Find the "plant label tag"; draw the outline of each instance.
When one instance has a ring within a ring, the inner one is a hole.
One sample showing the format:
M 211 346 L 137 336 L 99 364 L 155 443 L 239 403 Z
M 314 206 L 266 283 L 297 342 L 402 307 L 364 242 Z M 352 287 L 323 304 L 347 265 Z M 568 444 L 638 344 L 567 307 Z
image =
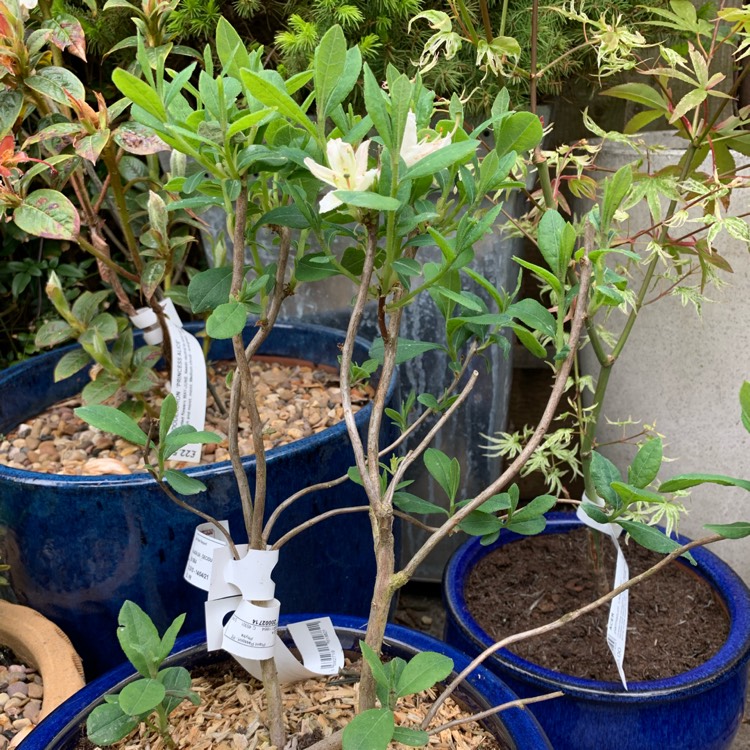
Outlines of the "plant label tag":
M 277 635 L 274 653 L 274 659 L 280 682 L 286 684 L 319 676 L 336 674 L 344 665 L 344 653 L 329 616 L 291 624 L 287 628 L 304 663 L 300 662 L 281 639 Z M 258 662 L 238 658 L 237 661 L 255 677 L 260 679 L 261 671 Z
M 184 580 L 202 590 L 208 592 L 210 588 L 212 564 L 215 550 L 226 546 L 226 541 L 212 523 L 205 523 L 198 526 L 195 531 L 193 540 L 184 572 Z M 222 526 L 229 530 L 228 521 L 221 521 Z
M 326 617 L 290 624 L 288 628 L 299 651 L 306 668 L 316 674 L 323 675 L 337 674 L 344 664 L 343 651 L 330 619 Z
M 212 563 L 210 577 L 210 585 L 208 591 L 208 600 L 219 599 L 234 596 L 241 596 L 241 592 L 239 588 L 225 579 L 224 572 L 233 561 L 232 553 L 227 546 L 215 548 Z M 247 551 L 248 545 L 236 545 L 237 552 L 240 556 L 244 556 Z
M 629 599 L 629 591 L 625 591 L 611 600 L 607 632 L 607 642 L 614 659 L 624 688 L 628 689 L 623 668 L 623 664 L 627 635 Z M 612 541 L 616 550 L 616 563 L 614 589 L 629 580 L 629 569 L 618 540 L 623 528 L 616 524 L 601 524 L 590 518 L 581 505 L 576 509 L 576 516 L 584 524 L 608 536 Z M 603 501 L 597 497 L 593 505 L 603 505 Z M 582 502 L 593 502 L 584 494 L 582 498 Z
M 228 615 L 236 610 L 242 602 L 242 598 L 238 595 L 220 599 L 209 600 L 204 603 L 205 613 L 206 631 L 207 651 L 214 651 L 222 649 L 224 637 L 224 622 Z
M 248 550 L 240 560 L 230 560 L 224 564 L 223 571 L 224 580 L 238 589 L 244 600 L 269 600 L 274 597 L 275 585 L 271 578 L 272 571 L 278 561 L 279 550 Z
M 607 642 L 616 664 L 624 689 L 629 690 L 623 668 L 623 664 L 627 634 L 629 605 L 629 591 L 625 590 L 611 601 L 607 631 Z M 629 579 L 629 569 L 623 553 L 617 540 L 612 539 L 617 548 L 617 558 L 614 585 L 615 589 Z
M 172 428 L 190 424 L 197 430 L 202 430 L 205 424 L 206 404 L 206 367 L 202 349 L 196 337 L 183 329 L 181 321 L 172 300 L 167 299 L 160 302 L 166 317 L 170 337 L 171 369 L 170 377 L 171 389 L 177 402 L 177 411 Z M 164 338 L 155 313 L 150 308 L 140 308 L 136 316 L 130 316 L 133 324 L 144 331 L 144 338 L 147 344 L 158 345 Z M 202 446 L 196 443 L 184 446 L 171 456 L 171 460 L 200 463 Z
M 243 599 L 223 629 L 223 636 L 222 647 L 232 655 L 254 660 L 271 659 L 274 654 L 280 606 L 280 602 L 276 598 L 266 602 L 251 602 Z

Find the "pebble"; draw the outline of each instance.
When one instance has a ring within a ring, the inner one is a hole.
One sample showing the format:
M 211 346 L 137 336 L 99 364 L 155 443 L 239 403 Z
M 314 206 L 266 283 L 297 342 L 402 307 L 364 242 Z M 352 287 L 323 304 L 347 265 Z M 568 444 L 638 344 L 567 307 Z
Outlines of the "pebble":
M 10 666 L 0 665 L 0 683 L 4 683 L 4 688 L 0 695 L 0 750 L 7 750 L 10 741 L 16 734 L 21 732 L 25 734 L 33 728 L 39 720 L 42 705 L 43 689 L 41 682 L 41 677 L 34 668 L 18 664 L 11 664 Z M 21 741 L 19 736 L 14 742 Z
M 73 409 L 80 405 L 80 398 L 76 397 L 58 403 L 39 416 L 22 424 L 6 435 L 0 444 L 0 464 L 38 472 L 88 476 L 123 475 L 144 471 L 144 461 L 141 449 L 89 426 L 74 416 Z M 331 369 L 263 362 L 252 362 L 251 367 L 261 418 L 264 424 L 264 445 L 267 450 L 319 432 L 343 420 L 343 411 L 336 373 Z M 229 420 L 214 405 L 213 397 L 209 394 L 205 429 L 223 436 L 223 442 L 204 446 L 202 464 L 229 460 L 227 433 Z M 239 444 L 243 455 L 252 455 L 254 448 L 247 411 L 243 409 L 240 415 L 241 430 Z M 229 403 L 225 378 L 229 368 L 229 363 L 214 363 L 214 385 L 224 402 Z M 373 392 L 370 386 L 354 390 L 353 398 L 355 412 L 367 403 Z M 169 468 L 181 468 L 188 465 L 177 462 L 168 462 Z M 5 688 L 0 669 L 0 692 Z M 153 404 L 158 408 L 160 402 L 156 397 Z

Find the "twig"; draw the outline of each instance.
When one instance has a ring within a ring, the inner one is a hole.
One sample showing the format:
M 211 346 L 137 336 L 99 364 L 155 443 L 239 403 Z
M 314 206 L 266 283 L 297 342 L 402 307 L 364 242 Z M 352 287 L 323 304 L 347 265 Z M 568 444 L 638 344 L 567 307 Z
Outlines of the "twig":
M 273 550 L 279 549 L 296 535 L 329 518 L 339 515 L 361 512 L 369 512 L 369 506 L 365 505 L 354 506 L 343 508 L 333 509 L 320 514 L 302 523 L 285 534 L 271 546 Z
M 427 731 L 429 735 L 437 734 L 447 729 L 474 721 L 479 721 L 493 715 L 512 708 L 523 708 L 529 705 L 565 696 L 562 691 L 555 691 L 555 692 L 527 698 L 513 700 L 467 717 L 456 719 Z

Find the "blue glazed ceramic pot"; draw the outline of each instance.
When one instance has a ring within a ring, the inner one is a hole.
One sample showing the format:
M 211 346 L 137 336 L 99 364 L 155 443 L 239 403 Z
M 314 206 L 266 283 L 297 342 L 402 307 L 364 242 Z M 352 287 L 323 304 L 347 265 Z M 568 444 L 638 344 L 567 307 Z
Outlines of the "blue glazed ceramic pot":
M 83 688 L 42 721 L 19 746 L 19 750 L 73 750 L 80 735 L 81 728 L 91 710 L 102 702 L 105 693 L 117 692 L 136 676 L 132 667 L 126 663 L 114 669 Z M 485 726 L 497 737 L 505 741 L 510 750 L 553 750 L 537 721 L 528 711 L 513 707 L 503 712 L 500 719 L 497 715 L 485 720 Z M 388 625 L 382 653 L 387 656 L 408 659 L 420 651 L 434 651 L 447 655 L 453 660 L 456 673 L 468 666 L 469 658 L 456 649 L 427 635 L 400 626 Z M 455 696 L 474 712 L 518 699 L 503 682 L 483 667 L 478 667 L 463 684 Z M 199 664 L 222 658 L 227 655 L 220 651 L 210 655 L 206 653 L 205 632 L 179 638 L 165 666 L 185 666 L 189 669 Z M 344 650 L 359 651 L 358 640 L 363 639 L 367 625 L 366 619 L 339 615 L 330 615 Z M 308 614 L 281 618 L 280 636 L 286 640 L 287 635 L 283 625 L 308 618 Z
M 205 593 L 183 581 L 183 571 L 199 517 L 172 504 L 147 474 L 93 477 L 47 475 L 0 466 L 0 522 L 7 530 L 3 540 L 4 562 L 11 564 L 11 581 L 19 602 L 40 611 L 64 630 L 81 656 L 90 679 L 121 662 L 122 653 L 115 636 L 118 612 L 125 598 L 137 602 L 163 631 L 179 613 L 187 613 L 185 629 L 202 629 Z M 367 613 L 376 569 L 368 513 L 340 515 L 317 525 L 313 533 L 301 533 L 283 547 L 273 576 L 283 613 L 327 610 L 351 614 Z M 309 485 L 343 476 L 354 461 L 344 422 L 317 434 L 269 451 L 267 514 L 293 493 Z M 0 374 L 0 432 L 7 431 L 56 402 L 79 392 L 87 377 L 84 373 L 55 385 L 52 374 L 56 363 L 70 346 L 21 363 Z M 259 353 L 335 366 L 345 334 L 326 327 L 276 325 Z M 238 543 L 246 541 L 240 505 L 230 461 L 188 469 L 186 473 L 205 482 L 209 491 L 193 497 L 195 505 L 219 519 L 227 519 Z M 367 502 L 362 489 L 348 484 L 304 497 L 283 513 L 274 529 L 274 539 L 323 511 Z M 233 359 L 230 341 L 213 341 L 211 359 Z M 358 412 L 355 420 L 361 429 L 369 422 L 370 405 Z M 255 458 L 243 460 L 252 488 L 255 480 Z M 355 356 L 365 359 L 368 343 L 361 341 Z M 395 403 L 396 381 L 389 390 L 389 403 Z
M 655 681 L 630 683 L 626 693 L 619 683 L 593 681 L 551 671 L 502 649 L 485 663 L 522 698 L 562 689 L 566 697 L 535 704 L 530 707 L 557 750 L 727 750 L 739 727 L 745 702 L 750 652 L 750 593 L 741 579 L 718 557 L 702 547 L 692 551 L 699 567 L 678 561 L 695 571 L 715 589 L 726 607 L 730 620 L 730 631 L 727 641 L 715 655 L 699 667 L 671 678 Z M 522 538 L 516 534 L 502 532 L 496 544 L 482 547 L 478 538 L 470 540 L 456 552 L 445 571 L 443 591 L 447 612 L 445 635 L 447 642 L 471 655 L 480 652 L 494 640 L 478 625 L 466 606 L 463 589 L 469 573 L 479 560 L 496 548 Z M 545 534 L 564 533 L 580 527 L 581 523 L 571 514 L 549 513 Z

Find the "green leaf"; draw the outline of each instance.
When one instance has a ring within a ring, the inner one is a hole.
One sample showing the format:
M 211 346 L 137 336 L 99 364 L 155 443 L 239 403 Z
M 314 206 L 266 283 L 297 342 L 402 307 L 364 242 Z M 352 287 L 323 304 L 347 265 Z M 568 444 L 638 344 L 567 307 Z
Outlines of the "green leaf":
M 395 723 L 393 712 L 385 708 L 370 709 L 354 717 L 345 727 L 343 731 L 343 750 L 386 750 L 393 736 Z
M 434 503 L 425 500 L 411 493 L 399 491 L 394 493 L 393 499 L 394 505 L 402 511 L 408 513 L 415 513 L 428 515 L 431 514 L 447 514 L 446 509 Z
M 750 481 L 723 475 L 695 473 L 690 473 L 674 477 L 661 484 L 659 488 L 659 492 L 669 493 L 691 488 L 700 485 L 707 483 L 711 483 L 723 486 L 733 486 L 750 491 Z
M 43 324 L 37 332 L 35 338 L 35 346 L 39 348 L 56 345 L 65 342 L 74 336 L 74 330 L 69 324 L 62 320 L 53 320 Z
M 505 313 L 517 319 L 518 319 L 534 331 L 537 331 L 550 338 L 554 338 L 556 331 L 556 321 L 553 315 L 542 305 L 538 301 L 531 298 L 525 298 L 509 306 Z
M 361 639 L 359 643 L 362 653 L 370 668 L 375 681 L 382 686 L 389 687 L 389 679 L 384 669 L 378 654 Z
M 524 268 L 526 268 L 546 282 L 558 296 L 558 298 L 562 296 L 563 292 L 563 287 L 558 277 L 547 269 L 514 256 L 513 260 Z
M 317 116 L 319 121 L 323 122 L 327 116 L 340 101 L 332 103 L 332 96 L 340 79 L 345 72 L 345 66 L 347 51 L 347 43 L 341 26 L 333 25 L 326 32 L 318 43 L 314 54 L 313 63 L 315 96 L 317 105 Z M 354 81 L 359 74 L 357 70 Z
M 298 260 L 295 267 L 295 274 L 298 280 L 309 282 L 315 281 L 341 274 L 339 270 L 330 256 L 322 252 L 306 254 Z
M 77 417 L 91 425 L 103 431 L 117 435 L 136 445 L 145 446 L 147 442 L 147 435 L 143 432 L 135 421 L 115 408 L 101 405 L 79 407 L 73 411 Z
M 38 73 L 25 79 L 24 84 L 36 92 L 51 99 L 55 102 L 70 107 L 70 101 L 66 95 L 66 91 L 76 99 L 85 100 L 85 89 L 83 84 L 72 72 L 65 68 L 53 66 L 47 66 Z
M 195 495 L 206 490 L 206 485 L 200 481 L 181 472 L 176 470 L 169 469 L 164 472 L 164 479 L 178 494 L 185 495 Z
M 464 162 L 474 154 L 479 144 L 477 140 L 470 140 L 452 143 L 426 156 L 415 163 L 401 176 L 402 180 L 419 178 L 433 175 L 443 169 Z
M 546 520 L 542 515 L 533 519 L 516 521 L 512 520 L 510 524 L 507 525 L 507 529 L 515 533 L 529 536 L 536 535 L 544 531 L 546 524 Z
M 23 103 L 23 94 L 19 91 L 12 89 L 6 89 L 0 93 L 0 139 L 11 132 L 20 113 Z
M 610 485 L 622 500 L 627 504 L 639 502 L 652 503 L 662 503 L 666 500 L 660 493 L 637 487 L 633 485 L 615 481 Z
M 388 114 L 384 93 L 375 77 L 366 63 L 363 69 L 365 106 L 378 134 L 386 147 L 391 150 L 393 142 L 393 135 L 390 118 Z
M 68 198 L 58 191 L 47 189 L 39 189 L 30 193 L 14 211 L 13 220 L 19 228 L 32 235 L 45 238 L 75 241 L 80 229 L 80 220 L 76 208 Z
M 113 377 L 109 377 L 106 373 L 101 373 L 96 380 L 89 383 L 84 387 L 81 393 L 83 403 L 87 405 L 98 405 L 110 398 L 119 390 L 120 386 L 119 381 Z
M 645 105 L 651 108 L 658 110 L 665 115 L 668 111 L 668 106 L 663 96 L 657 90 L 646 84 L 640 83 L 627 83 L 612 87 L 601 92 L 604 96 L 610 96 L 623 99 Z
M 119 694 L 119 701 L 120 707 L 127 715 L 138 716 L 150 713 L 162 702 L 166 695 L 165 687 L 158 679 L 145 678 L 126 685 Z
M 122 68 L 116 68 L 112 74 L 112 81 L 122 94 L 155 118 L 161 123 L 166 122 L 167 116 L 165 108 L 158 94 L 145 82 Z
M 154 624 L 148 615 L 134 602 L 126 600 L 119 611 L 117 635 L 118 640 L 126 656 L 136 670 L 145 678 L 155 678 L 158 672 L 158 668 L 163 660 L 161 653 L 161 640 Z
M 750 382 L 745 381 L 741 387 L 739 397 L 741 409 L 743 425 L 748 432 L 750 432 Z
M 441 451 L 433 448 L 428 448 L 423 455 L 424 464 L 431 476 L 435 479 L 451 500 L 455 499 L 460 481 L 460 464 L 456 458 L 451 458 Z
M 706 529 L 715 533 L 723 536 L 728 539 L 738 539 L 750 536 L 750 522 L 734 522 L 729 524 L 710 524 L 705 526 Z
M 362 67 L 362 53 L 357 45 L 347 50 L 344 69 L 328 99 L 325 109 L 326 116 L 331 115 L 338 105 L 342 103 L 355 87 L 359 78 Z
M 167 630 L 161 638 L 159 651 L 158 655 L 160 664 L 170 654 L 175 644 L 177 636 L 184 623 L 186 615 L 180 613 L 172 622 Z
M 529 521 L 537 518 L 553 508 L 557 502 L 557 497 L 550 495 L 542 495 L 535 498 L 522 508 L 513 513 L 511 519 L 512 523 Z
M 560 282 L 564 282 L 567 272 L 567 268 L 574 250 L 576 235 L 574 228 L 564 220 L 558 212 L 553 210 L 546 210 L 539 224 L 537 241 L 540 251 L 549 267 Z
M 162 447 L 170 430 L 177 412 L 177 402 L 174 394 L 170 393 L 163 399 L 160 411 L 159 424 L 159 443 Z
M 233 299 L 232 301 L 218 306 L 211 314 L 206 322 L 206 332 L 211 338 L 218 339 L 229 339 L 243 331 L 247 321 L 247 310 L 245 305 Z
M 453 660 L 446 656 L 435 652 L 425 651 L 417 654 L 409 661 L 401 674 L 396 686 L 397 695 L 401 697 L 417 693 L 430 688 L 448 676 L 453 669 Z
M 251 68 L 252 64 L 244 42 L 232 25 L 221 14 L 216 27 L 216 52 L 226 73 L 239 80 L 241 68 Z
M 401 202 L 396 198 L 381 195 L 377 193 L 366 191 L 334 190 L 332 194 L 345 204 L 352 206 L 379 211 L 395 211 L 400 208 Z
M 315 127 L 302 109 L 286 91 L 278 88 L 272 83 L 251 70 L 243 69 L 240 73 L 242 81 L 252 96 L 268 107 L 275 107 L 284 116 L 306 129 L 313 137 L 317 136 Z
M 411 340 L 399 337 L 397 345 L 396 365 L 398 365 L 415 358 L 429 351 L 442 348 L 438 344 L 427 342 Z M 384 351 L 383 338 L 378 338 L 373 342 L 368 355 L 373 359 L 377 361 L 379 365 L 383 365 Z
M 204 271 L 191 278 L 188 288 L 188 296 L 191 306 L 192 312 L 197 313 L 213 310 L 219 306 L 228 302 L 232 280 L 232 266 L 225 266 Z
M 497 532 L 504 526 L 503 522 L 498 518 L 491 514 L 477 510 L 472 512 L 459 523 L 459 528 L 465 533 L 471 536 L 483 536 Z
M 632 183 L 632 169 L 630 165 L 625 165 L 619 169 L 612 177 L 605 180 L 604 187 L 604 193 L 602 201 L 600 224 L 602 233 L 605 234 L 609 231 L 615 212 L 619 208 L 629 189 Z
M 637 543 L 646 548 L 661 554 L 668 554 L 681 546 L 675 541 L 666 536 L 663 531 L 653 526 L 649 526 L 640 522 L 626 521 L 617 519 L 616 523 L 618 523 Z M 685 556 L 692 559 L 690 555 Z
M 511 327 L 521 344 L 532 354 L 538 358 L 543 359 L 547 358 L 547 351 L 530 331 L 518 325 L 512 325 Z
M 481 305 L 475 301 L 475 299 L 463 293 L 458 292 L 439 286 L 433 288 L 436 293 L 457 303 L 470 310 L 478 312 L 482 312 L 483 309 Z M 467 320 L 473 321 L 473 318 L 467 318 Z
M 591 471 L 592 478 L 597 494 L 608 503 L 611 507 L 616 508 L 620 507 L 619 497 L 611 485 L 615 482 L 621 482 L 622 478 L 619 470 L 615 464 L 598 452 L 592 452 Z
M 428 744 L 429 740 L 429 736 L 426 731 L 414 729 L 407 727 L 395 726 L 393 736 L 393 741 L 412 747 L 422 747 Z
M 189 425 L 184 425 L 179 428 L 180 434 L 175 430 L 167 436 L 164 445 L 164 458 L 167 459 L 184 446 L 196 443 L 200 444 L 217 443 L 221 443 L 223 439 L 218 435 L 209 431 L 199 431 Z
M 543 135 L 543 127 L 538 116 L 530 112 L 516 112 L 502 119 L 496 141 L 496 150 L 501 156 L 512 151 L 522 154 L 534 148 L 541 142 Z
M 640 488 L 646 488 L 657 476 L 662 463 L 663 453 L 662 441 L 658 436 L 645 442 L 640 446 L 631 466 L 628 468 L 628 480 L 630 484 Z
M 145 298 L 150 299 L 163 279 L 166 271 L 166 261 L 158 259 L 147 262 L 145 265 L 141 277 L 141 289 Z
M 86 722 L 86 728 L 88 739 L 95 745 L 110 745 L 124 738 L 134 730 L 139 724 L 138 718 L 126 715 L 117 703 L 106 703 L 96 707 L 89 715 Z
M 64 355 L 58 362 L 54 370 L 54 382 L 57 382 L 73 375 L 92 362 L 92 360 L 88 353 L 82 349 L 76 349 Z
M 170 667 L 159 671 L 158 678 L 165 687 L 166 696 L 162 704 L 167 715 L 173 711 L 186 699 L 190 700 L 194 705 L 200 705 L 200 696 L 191 690 L 192 681 L 190 673 L 183 667 Z

